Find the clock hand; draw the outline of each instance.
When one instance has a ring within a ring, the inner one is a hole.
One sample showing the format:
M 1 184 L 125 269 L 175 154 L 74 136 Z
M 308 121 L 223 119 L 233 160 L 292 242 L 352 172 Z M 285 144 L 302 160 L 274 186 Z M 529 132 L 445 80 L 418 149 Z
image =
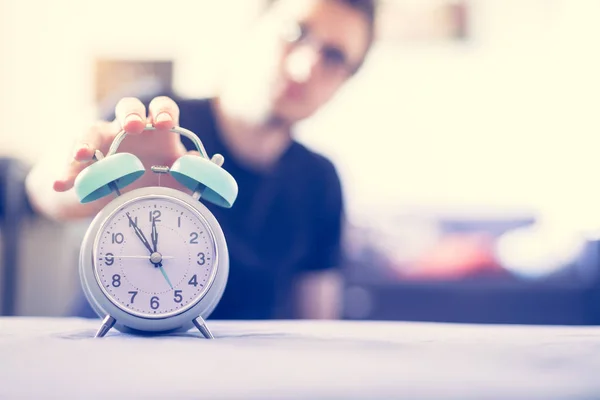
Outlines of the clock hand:
M 142 232 L 137 225 L 130 216 L 128 211 L 126 214 L 130 222 L 133 227 L 135 232 L 138 237 L 149 251 L 151 253 L 153 253 L 152 247 L 150 245 Z
M 150 259 L 151 257 L 152 256 L 147 256 L 141 255 L 143 256 L 133 255 L 116 255 L 115 258 L 124 258 L 143 259 Z M 161 259 L 174 259 L 174 256 L 162 256 L 161 254 Z
M 162 263 L 158 262 L 160 263 L 155 264 L 155 267 L 158 267 L 160 270 L 162 274 L 171 288 L 172 290 L 173 288 L 173 287 L 169 279 L 167 274 L 166 273 L 163 268 Z
M 154 252 L 157 252 L 157 249 L 158 235 L 156 227 L 156 218 L 153 218 L 152 221 L 152 228 L 151 237 L 154 250 Z

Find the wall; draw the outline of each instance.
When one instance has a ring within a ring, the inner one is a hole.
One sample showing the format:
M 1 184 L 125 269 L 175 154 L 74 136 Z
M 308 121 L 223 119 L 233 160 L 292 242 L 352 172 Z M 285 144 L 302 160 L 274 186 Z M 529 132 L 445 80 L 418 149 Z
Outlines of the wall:
M 466 44 L 378 47 L 362 75 L 348 91 L 353 94 L 335 103 L 321 119 L 312 122 L 313 133 L 308 135 L 313 141 L 339 159 L 345 170 L 350 193 L 356 199 L 355 210 L 367 207 L 372 210 L 375 205 L 428 204 L 459 207 L 470 214 L 498 207 L 498 213 L 531 208 L 535 211 L 552 214 L 573 211 L 588 194 L 590 180 L 595 178 L 597 166 L 595 153 L 599 143 L 600 122 L 596 119 L 600 78 L 597 73 L 600 61 L 599 26 L 595 18 L 600 14 L 600 3 L 589 1 L 488 1 L 473 1 L 475 13 L 472 42 Z M 359 133 L 369 133 L 368 143 Z M 574 190 L 571 198 L 568 189 Z

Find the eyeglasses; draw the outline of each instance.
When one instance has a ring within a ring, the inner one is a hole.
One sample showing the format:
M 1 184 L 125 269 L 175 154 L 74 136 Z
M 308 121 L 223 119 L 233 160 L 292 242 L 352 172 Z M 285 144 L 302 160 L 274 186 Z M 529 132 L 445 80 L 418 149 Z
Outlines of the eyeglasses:
M 318 48 L 325 71 L 331 74 L 344 74 L 351 75 L 356 72 L 358 66 L 351 64 L 347 56 L 343 50 L 334 45 L 323 43 L 319 40 L 311 33 L 309 28 L 306 24 L 295 21 L 288 21 L 283 27 L 281 34 L 282 39 L 287 43 L 294 45 L 309 44 Z

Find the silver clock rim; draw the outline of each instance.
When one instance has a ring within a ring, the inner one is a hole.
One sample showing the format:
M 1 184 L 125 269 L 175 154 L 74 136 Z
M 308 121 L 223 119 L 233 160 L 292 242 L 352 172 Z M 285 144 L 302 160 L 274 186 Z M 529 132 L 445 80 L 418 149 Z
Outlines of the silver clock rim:
M 166 331 L 176 329 L 188 329 L 193 326 L 191 321 L 199 316 L 206 318 L 211 314 L 223 295 L 229 274 L 229 258 L 227 244 L 221 228 L 217 220 L 206 206 L 186 193 L 181 191 L 165 187 L 144 187 L 126 193 L 114 199 L 101 210 L 91 222 L 81 244 L 79 262 L 79 274 L 84 293 L 91 306 L 100 317 L 111 315 L 117 320 L 116 329 L 131 329 L 143 331 Z M 196 211 L 206 224 L 213 238 L 213 244 L 215 251 L 215 262 L 210 279 L 202 293 L 198 296 L 185 307 L 174 312 L 153 315 L 132 313 L 132 310 L 122 307 L 104 292 L 96 277 L 94 244 L 101 227 L 109 217 L 122 208 L 124 204 L 141 197 L 157 197 L 162 195 L 182 201 L 184 205 Z
M 126 312 L 138 317 L 150 319 L 155 319 L 168 318 L 182 313 L 193 307 L 199 301 L 204 297 L 214 281 L 219 263 L 219 253 L 216 244 L 216 238 L 212 228 L 204 216 L 192 205 L 188 202 L 183 201 L 170 195 L 160 194 L 145 194 L 128 200 L 110 210 L 104 218 L 101 217 L 101 223 L 97 229 L 92 249 L 92 257 L 93 269 L 97 284 L 112 303 Z M 200 220 L 209 233 L 212 245 L 212 250 L 214 254 L 214 261 L 210 277 L 202 291 L 191 301 L 185 307 L 166 313 L 161 313 L 155 315 L 141 312 L 137 312 L 124 306 L 113 298 L 114 296 L 108 292 L 102 283 L 98 271 L 98 257 L 97 253 L 101 235 L 106 226 L 114 215 L 131 204 L 146 199 L 162 199 L 175 202 L 192 211 Z

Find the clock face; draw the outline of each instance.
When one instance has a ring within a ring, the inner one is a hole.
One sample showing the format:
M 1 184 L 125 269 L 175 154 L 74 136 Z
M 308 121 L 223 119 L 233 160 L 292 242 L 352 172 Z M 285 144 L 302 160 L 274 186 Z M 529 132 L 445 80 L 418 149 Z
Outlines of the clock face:
M 214 236 L 203 216 L 195 209 L 183 201 L 167 196 L 150 195 L 130 201 L 119 208 L 110 215 L 100 229 L 96 237 L 93 254 L 94 266 L 96 278 L 104 293 L 120 308 L 131 314 L 151 318 L 156 318 L 178 314 L 191 307 L 202 297 L 212 281 L 217 263 Z

